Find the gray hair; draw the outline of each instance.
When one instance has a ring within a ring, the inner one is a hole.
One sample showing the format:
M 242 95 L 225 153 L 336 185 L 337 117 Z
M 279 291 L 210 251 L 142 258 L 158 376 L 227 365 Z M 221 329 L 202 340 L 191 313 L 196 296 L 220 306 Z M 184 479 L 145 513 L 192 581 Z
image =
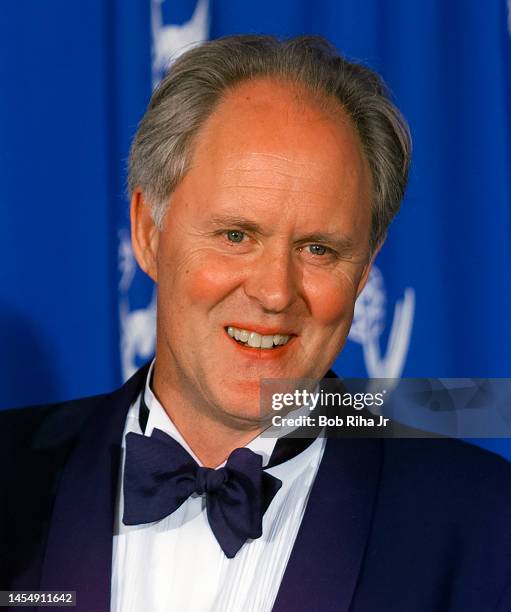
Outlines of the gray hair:
M 362 65 L 348 61 L 324 38 L 317 36 L 303 36 L 282 41 L 266 35 L 237 35 L 206 42 L 189 50 L 177 59 L 154 93 L 136 134 L 130 151 L 128 183 L 130 197 L 138 186 L 150 205 L 156 226 L 161 228 L 171 194 L 185 175 L 193 153 L 193 141 L 202 126 L 229 90 L 244 81 L 257 78 L 272 77 L 302 86 L 319 101 L 335 99 L 351 119 L 357 131 L 373 176 L 372 224 L 369 248 L 373 251 L 384 241 L 390 223 L 398 211 L 406 186 L 411 153 L 411 143 L 408 126 L 400 112 L 392 103 L 386 86 L 376 73 Z

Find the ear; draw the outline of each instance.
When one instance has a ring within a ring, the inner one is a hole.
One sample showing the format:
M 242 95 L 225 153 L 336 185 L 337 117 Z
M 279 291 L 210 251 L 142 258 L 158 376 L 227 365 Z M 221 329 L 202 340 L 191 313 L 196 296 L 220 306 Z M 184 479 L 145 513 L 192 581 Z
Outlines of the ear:
M 150 276 L 154 282 L 157 282 L 157 254 L 159 233 L 157 228 L 154 223 L 151 212 L 151 207 L 145 199 L 140 189 L 136 188 L 131 201 L 130 211 L 131 225 L 131 236 L 132 246 L 136 260 L 144 272 Z
M 369 274 L 375 259 L 380 250 L 383 243 L 381 243 L 375 250 L 370 257 L 364 268 L 359 284 L 357 288 L 357 293 L 356 297 L 358 297 L 363 290 L 365 286 L 369 276 Z

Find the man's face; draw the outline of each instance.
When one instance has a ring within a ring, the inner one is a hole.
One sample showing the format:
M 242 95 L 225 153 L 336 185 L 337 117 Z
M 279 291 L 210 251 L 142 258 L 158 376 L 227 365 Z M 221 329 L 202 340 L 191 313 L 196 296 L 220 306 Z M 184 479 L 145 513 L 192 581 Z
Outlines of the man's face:
M 172 393 L 220 419 L 250 423 L 259 416 L 259 380 L 266 378 L 322 378 L 345 342 L 351 324 L 355 300 L 361 290 L 368 271 L 372 181 L 355 129 L 341 110 L 329 114 L 318 109 L 290 86 L 264 80 L 243 84 L 227 95 L 199 133 L 190 169 L 172 195 L 164 225 L 155 242 L 155 276 L 158 285 L 156 387 L 172 389 Z

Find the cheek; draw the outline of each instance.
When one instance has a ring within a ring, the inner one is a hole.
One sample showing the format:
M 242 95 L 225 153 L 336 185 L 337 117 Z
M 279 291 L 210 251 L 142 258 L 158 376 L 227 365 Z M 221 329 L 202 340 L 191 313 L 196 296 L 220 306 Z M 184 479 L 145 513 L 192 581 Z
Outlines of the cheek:
M 213 306 L 230 294 L 242 281 L 242 273 L 226 259 L 209 253 L 206 257 L 202 256 L 192 258 L 182 265 L 175 272 L 175 295 L 182 295 L 187 302 Z
M 344 274 L 338 275 L 333 276 L 316 276 L 307 280 L 304 284 L 305 293 L 313 319 L 322 325 L 335 327 L 348 318 L 352 317 L 356 294 L 355 285 L 350 276 Z

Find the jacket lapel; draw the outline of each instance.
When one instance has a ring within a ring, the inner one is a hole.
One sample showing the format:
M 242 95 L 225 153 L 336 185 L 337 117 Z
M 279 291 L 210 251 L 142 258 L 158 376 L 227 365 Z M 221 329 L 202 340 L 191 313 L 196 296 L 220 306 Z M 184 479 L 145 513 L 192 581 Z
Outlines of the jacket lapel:
M 63 470 L 57 493 L 49 531 L 40 589 L 45 590 L 71 590 L 77 592 L 77 610 L 85 612 L 107 612 L 110 608 L 110 595 L 113 529 L 123 430 L 128 410 L 145 382 L 148 365 L 137 372 L 120 390 L 102 399 L 86 424 Z
M 382 448 L 381 439 L 328 439 L 324 454 L 284 576 L 273 610 L 277 612 L 312 610 L 347 612 L 353 597 L 372 521 L 372 513 L 378 487 Z

